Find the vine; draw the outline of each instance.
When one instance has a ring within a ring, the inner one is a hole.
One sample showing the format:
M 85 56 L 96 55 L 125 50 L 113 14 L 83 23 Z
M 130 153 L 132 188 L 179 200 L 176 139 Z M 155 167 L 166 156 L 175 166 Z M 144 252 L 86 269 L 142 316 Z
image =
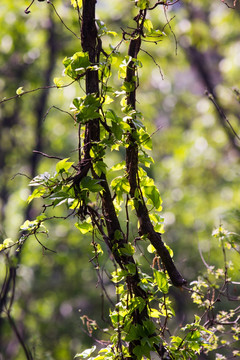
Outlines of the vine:
M 29 236 L 33 236 L 45 251 L 52 251 L 40 241 L 38 235 L 49 235 L 45 223 L 54 217 L 47 214 L 49 209 L 66 204 L 69 214 L 60 218 L 67 219 L 74 216 L 77 220 L 75 225 L 81 234 L 91 233 L 94 257 L 91 261 L 99 265 L 98 258 L 103 251 L 99 239 L 103 240 L 112 260 L 115 269 L 111 275 L 111 281 L 115 284 L 118 300 L 113 310 L 109 314 L 114 331 L 106 347 L 99 350 L 98 355 L 92 356 L 96 346 L 76 355 L 77 358 L 102 359 L 151 359 L 151 352 L 157 353 L 161 359 L 196 359 L 201 352 L 206 353 L 218 347 L 218 335 L 214 325 L 230 326 L 234 339 L 238 340 L 239 328 L 239 308 L 213 316 L 215 305 L 221 297 L 228 296 L 228 270 L 230 266 L 224 256 L 225 270 L 224 275 L 207 265 L 207 276 L 212 276 L 213 280 L 200 278 L 187 289 L 187 283 L 174 264 L 172 251 L 162 240 L 162 219 L 159 214 L 162 202 L 158 189 L 143 167 L 151 165 L 152 159 L 145 151 L 151 149 L 151 137 L 145 128 L 143 115 L 137 109 L 136 100 L 139 83 L 138 70 L 142 65 L 137 56 L 142 47 L 142 40 L 158 42 L 162 35 L 160 29 L 154 29 L 152 22 L 147 17 L 149 11 L 159 11 L 159 6 L 165 8 L 178 2 L 157 1 L 151 7 L 148 0 L 135 1 L 135 27 L 129 31 L 122 30 L 122 41 L 108 53 L 102 46 L 102 36 L 113 35 L 100 20 L 96 20 L 95 8 L 96 0 L 71 1 L 77 11 L 81 27 L 81 50 L 63 60 L 65 76 L 70 77 L 71 81 L 68 85 L 62 85 L 60 79 L 55 78 L 55 87 L 60 88 L 78 82 L 81 86 L 84 81 L 84 95 L 73 99 L 70 110 L 70 115 L 78 129 L 78 164 L 73 163 L 68 157 L 57 162 L 54 175 L 46 172 L 33 178 L 29 185 L 36 188 L 28 198 L 28 203 L 37 198 L 44 199 L 43 211 L 34 221 L 26 220 L 21 227 L 22 234 L 19 240 L 14 243 L 5 240 L 0 249 L 12 263 L 9 270 L 17 272 L 17 264 L 10 260 L 8 253 L 12 247 L 16 247 L 15 260 Z M 194 322 L 181 328 L 183 335 L 173 336 L 168 334 L 168 323 L 175 315 L 168 289 L 172 285 L 190 292 L 195 303 L 204 310 L 202 317 L 195 315 Z M 10 314 L 13 302 L 15 283 L 11 283 L 10 273 L 7 273 L 1 295 L 1 309 L 7 309 L 8 317 L 23 347 L 27 358 L 32 360 L 32 355 L 21 338 Z M 152 276 L 144 274 L 135 257 L 136 243 L 149 241 L 149 249 L 154 255 L 152 266 Z M 118 56 L 121 44 L 128 41 L 128 51 L 119 68 L 119 75 L 122 80 L 121 92 L 109 86 L 113 59 Z M 125 150 L 125 160 L 114 165 L 111 171 L 121 170 L 123 174 L 110 180 L 106 160 L 108 151 L 118 151 L 120 147 Z M 129 234 L 129 222 L 135 213 L 140 226 L 135 230 L 135 243 L 131 241 Z M 224 255 L 229 234 L 220 229 L 213 236 L 220 238 Z M 117 113 L 109 105 L 114 102 L 120 102 L 121 112 Z M 18 97 L 36 90 L 26 91 L 20 88 L 16 91 Z M 94 324 L 86 317 L 82 317 L 89 330 Z M 216 292 L 216 283 L 220 278 L 224 282 Z M 119 212 L 124 213 L 125 220 L 122 224 L 119 220 Z M 28 14 L 35 0 L 24 11 Z M 56 157 L 38 152 L 42 155 L 60 160 Z M 7 299 L 12 285 L 12 296 Z M 232 242 L 231 247 L 237 249 Z

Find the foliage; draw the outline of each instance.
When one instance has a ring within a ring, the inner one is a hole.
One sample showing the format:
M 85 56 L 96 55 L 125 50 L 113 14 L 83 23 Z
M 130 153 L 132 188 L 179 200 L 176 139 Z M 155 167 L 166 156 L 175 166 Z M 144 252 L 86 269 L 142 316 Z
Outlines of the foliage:
M 153 169 L 153 160 L 149 153 L 152 149 L 152 136 L 147 130 L 144 117 L 144 101 L 138 101 L 138 86 L 145 81 L 144 68 L 146 64 L 138 59 L 141 50 L 159 67 L 152 47 L 169 35 L 175 37 L 167 13 L 167 9 L 180 4 L 148 1 L 130 1 L 124 8 L 131 14 L 134 25 L 128 28 L 129 16 L 122 32 L 109 30 L 107 25 L 95 17 L 95 0 L 81 1 L 71 1 L 81 29 L 81 50 L 64 56 L 62 77 L 54 77 L 54 87 L 71 101 L 70 110 L 59 110 L 71 120 L 77 136 L 75 142 L 77 158 L 70 155 L 69 146 L 72 140 L 62 137 L 67 149 L 61 148 L 62 156 L 50 156 L 37 149 L 39 154 L 59 160 L 53 169 L 52 165 L 43 165 L 44 170 L 40 175 L 34 174 L 30 184 L 34 189 L 26 200 L 31 205 L 34 199 L 41 199 L 42 210 L 39 216 L 29 216 L 20 227 L 21 234 L 18 240 L 4 239 L 0 250 L 5 256 L 6 270 L 1 296 L 1 310 L 18 339 L 26 358 L 34 358 L 33 351 L 19 331 L 14 318 L 21 319 L 21 297 L 14 302 L 17 266 L 25 261 L 29 265 L 39 259 L 30 240 L 35 239 L 45 253 L 54 252 L 45 244 L 58 221 L 65 239 L 74 231 L 73 220 L 81 235 L 73 235 L 66 250 L 58 259 L 59 266 L 67 268 L 69 278 L 77 276 L 74 266 L 74 248 L 79 252 L 80 242 L 85 266 L 90 243 L 92 248 L 92 261 L 104 294 L 111 303 L 109 328 L 104 330 L 100 350 L 95 346 L 76 354 L 75 358 L 102 359 L 135 359 L 150 358 L 154 353 L 163 359 L 196 359 L 203 354 L 216 354 L 216 358 L 239 356 L 237 346 L 239 331 L 239 308 L 226 305 L 228 300 L 238 301 L 239 297 L 231 294 L 232 288 L 238 285 L 234 278 L 236 257 L 232 256 L 233 262 L 227 260 L 227 252 L 239 255 L 239 234 L 225 230 L 221 225 L 213 234 L 213 238 L 218 240 L 223 256 L 223 266 L 217 267 L 208 264 L 199 251 L 207 272 L 195 280 L 195 270 L 189 287 L 174 263 L 172 249 L 162 241 L 163 228 L 162 199 L 152 177 Z M 199 105 L 199 118 L 194 120 L 199 126 L 200 137 L 195 138 L 194 129 L 190 130 L 184 118 L 191 115 L 191 109 L 183 109 L 188 100 L 182 91 L 176 112 L 172 105 L 175 100 L 164 90 L 161 95 L 165 112 L 178 119 L 175 133 L 167 130 L 161 138 L 163 144 L 170 142 L 169 152 L 173 151 L 174 156 L 169 160 L 167 150 L 159 167 L 163 172 L 162 184 L 173 183 L 176 202 L 174 206 L 185 227 L 189 222 L 188 211 L 176 203 L 182 200 L 178 182 L 180 172 L 187 172 L 182 183 L 185 194 L 184 202 L 191 202 L 191 181 L 197 177 L 197 184 L 202 174 L 197 175 L 194 170 L 196 166 L 203 172 L 201 155 L 209 142 L 203 137 L 209 127 L 201 123 L 209 119 L 201 107 L 209 108 L 203 100 Z M 227 155 L 239 151 L 237 134 L 226 116 L 214 86 L 206 82 L 209 97 L 218 112 L 219 118 L 231 126 L 224 135 L 223 130 L 213 130 L 224 138 L 225 147 L 232 146 Z M 191 293 L 192 302 L 197 306 L 189 316 L 183 327 L 176 318 L 175 304 L 180 294 L 173 298 L 174 291 L 172 285 L 179 287 L 186 293 Z M 31 311 L 36 316 L 38 312 L 48 325 L 56 300 L 49 295 L 45 306 L 43 293 L 42 304 L 36 300 L 31 309 L 23 315 L 29 329 L 36 327 L 31 321 Z M 201 58 L 205 43 L 205 25 L 201 22 L 202 32 L 192 35 L 194 42 L 188 47 L 188 34 L 181 37 L 182 44 L 192 61 Z M 97 330 L 100 337 L 101 326 L 83 314 L 81 318 L 91 338 Z M 199 25 L 199 20 L 190 4 L 179 8 L 180 13 L 188 11 L 192 21 L 190 28 Z M 22 101 L 29 92 L 20 83 L 12 100 Z M 64 351 L 55 350 L 54 358 L 68 358 L 68 341 Z M 211 164 L 207 170 L 221 172 L 211 157 L 211 152 L 205 155 Z M 115 304 L 109 296 L 105 285 L 115 287 L 116 295 Z M 177 251 L 180 260 L 189 244 L 184 243 Z M 145 247 L 150 253 L 146 256 L 149 265 L 141 266 Z M 165 14 L 165 25 L 160 29 L 158 17 L 161 13 Z M 105 276 L 110 278 L 104 283 L 102 276 L 108 257 L 111 264 L 107 265 Z M 48 1 L 45 5 L 50 5 L 69 31 L 52 2 Z M 189 136 L 183 139 L 180 135 L 180 125 Z M 177 323 L 178 331 L 173 335 L 169 328 Z M 220 149 L 224 141 L 210 140 Z M 201 203 L 207 227 L 206 211 L 207 205 Z M 63 90 L 70 91 L 70 86 L 74 89 L 72 98 Z M 216 193 L 206 189 L 215 202 Z M 72 307 L 67 304 L 61 313 L 66 313 Z M 8 106 L 8 98 L 4 98 L 1 104 Z M 184 231 L 192 235 L 193 228 Z M 58 247 L 66 246 L 63 240 Z M 233 190 L 236 178 L 233 174 Z M 37 284 L 31 284 L 32 292 Z M 53 126 L 58 123 L 52 118 Z M 77 32 L 70 32 L 78 38 Z M 48 119 L 49 109 L 44 117 Z M 230 160 L 235 164 L 234 155 Z M 33 259 L 28 258 L 33 251 Z M 179 231 L 176 225 L 175 236 Z M 66 261 L 72 266 L 66 267 Z M 204 2 L 203 9 L 208 8 Z M 25 12 L 30 13 L 29 6 Z

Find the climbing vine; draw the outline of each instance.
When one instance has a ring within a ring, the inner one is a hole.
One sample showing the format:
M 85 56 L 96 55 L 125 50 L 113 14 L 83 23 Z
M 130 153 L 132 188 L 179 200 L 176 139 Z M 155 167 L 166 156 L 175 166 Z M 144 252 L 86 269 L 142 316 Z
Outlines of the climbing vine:
M 68 219 L 75 218 L 75 225 L 81 234 L 91 233 L 95 267 L 99 266 L 99 259 L 104 250 L 108 252 L 114 267 L 111 280 L 115 286 L 118 300 L 109 314 L 113 329 L 107 345 L 99 350 L 98 355 L 93 355 L 96 349 L 95 345 L 81 353 L 76 354 L 76 358 L 103 359 L 150 359 L 152 353 L 156 353 L 162 359 L 197 359 L 200 353 L 207 353 L 229 343 L 220 343 L 220 337 L 229 327 L 233 342 L 238 340 L 239 331 L 238 318 L 239 308 L 215 313 L 215 305 L 224 297 L 229 298 L 228 286 L 229 282 L 228 270 L 231 266 L 224 257 L 225 271 L 217 270 L 206 264 L 207 275 L 188 285 L 178 270 L 174 263 L 172 250 L 163 242 L 163 220 L 161 216 L 162 202 L 160 194 L 152 178 L 148 176 L 147 170 L 153 161 L 148 152 L 152 150 L 151 137 L 144 124 L 144 115 L 137 108 L 137 90 L 141 83 L 138 70 L 144 65 L 138 58 L 139 51 L 144 49 L 144 41 L 158 43 L 166 34 L 158 28 L 155 28 L 148 16 L 151 11 L 166 11 L 168 6 L 174 6 L 178 1 L 173 2 L 140 0 L 131 2 L 135 12 L 134 20 L 135 26 L 126 30 L 122 29 L 122 37 L 118 45 L 111 45 L 109 50 L 103 46 L 105 36 L 116 36 L 115 32 L 108 29 L 102 20 L 96 20 L 96 0 L 71 1 L 79 20 L 81 35 L 81 50 L 63 59 L 64 77 L 54 78 L 55 87 L 60 89 L 73 83 L 78 83 L 80 96 L 73 98 L 68 114 L 71 118 L 78 137 L 78 162 L 73 162 L 68 154 L 57 162 L 55 173 L 46 172 L 35 177 L 30 182 L 30 186 L 34 189 L 28 199 L 28 204 L 39 197 L 44 200 L 43 211 L 33 220 L 26 220 L 21 227 L 21 238 L 14 243 L 7 239 L 1 246 L 1 251 L 6 253 L 9 267 L 1 294 L 1 310 L 5 309 L 12 324 L 11 308 L 13 303 L 14 293 L 18 256 L 29 237 L 33 235 L 46 252 L 51 250 L 42 243 L 42 237 L 48 235 L 47 224 L 52 218 Z M 169 334 L 168 324 L 175 315 L 174 308 L 169 293 L 171 285 L 191 294 L 193 300 L 202 310 L 202 316 L 195 315 L 193 322 L 180 328 L 177 336 Z M 136 258 L 136 245 L 140 242 L 147 243 L 149 252 L 153 254 L 150 276 L 144 273 Z M 229 233 L 220 227 L 213 235 L 219 239 L 224 255 L 227 248 L 238 250 Z M 110 152 L 121 152 L 125 157 L 109 169 L 107 163 Z M 120 88 L 114 86 L 111 80 L 115 60 L 119 61 L 118 75 L 122 82 Z M 60 216 L 54 215 L 54 209 L 59 206 L 67 207 L 67 215 Z M 19 341 L 23 345 L 26 357 L 32 359 L 31 352 L 19 334 Z M 134 240 L 129 234 L 130 221 L 136 224 Z M 18 88 L 16 96 L 20 97 L 26 94 L 23 88 Z M 127 50 L 125 54 L 120 53 L 123 44 Z M 25 11 L 29 15 L 33 0 L 31 4 Z M 63 85 L 65 78 L 69 79 L 68 85 Z M 233 356 L 239 356 L 238 350 L 234 350 Z M 9 255 L 12 248 L 16 249 L 13 255 Z M 115 171 L 121 174 L 113 177 Z M 55 6 L 47 0 L 48 5 Z

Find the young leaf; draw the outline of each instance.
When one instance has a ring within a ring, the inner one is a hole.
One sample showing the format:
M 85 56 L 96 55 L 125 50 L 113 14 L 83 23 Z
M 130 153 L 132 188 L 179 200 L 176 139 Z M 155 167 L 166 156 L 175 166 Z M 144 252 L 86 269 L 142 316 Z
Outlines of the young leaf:
M 28 196 L 27 201 L 28 205 L 34 198 L 39 198 L 43 195 L 44 195 L 46 190 L 45 189 L 44 187 L 40 187 L 35 189 L 34 190 L 31 195 Z
M 80 9 L 82 6 L 82 0 L 71 0 L 71 3 L 74 8 L 77 8 L 77 5 Z
M 153 270 L 154 278 L 157 284 L 159 290 L 165 294 L 169 293 L 168 292 L 169 287 L 167 278 L 165 273 L 161 271 L 154 269 Z
M 81 182 L 81 187 L 84 189 L 86 189 L 92 192 L 98 192 L 102 190 L 103 189 L 101 185 L 100 184 L 101 180 L 93 179 L 89 176 L 87 176 L 83 178 Z
M 33 221 L 26 220 L 23 225 L 20 226 L 20 229 L 23 230 L 27 230 L 29 231 L 35 228 L 39 225 L 38 221 L 35 220 Z
M 142 10 L 146 9 L 147 7 L 148 9 L 149 4 L 149 0 L 138 0 L 137 2 L 137 6 Z
M 60 173 L 67 172 L 70 167 L 75 163 L 73 162 L 68 162 L 69 158 L 65 158 L 65 159 L 59 161 L 56 165 L 56 170 L 58 174 Z
M 144 26 L 148 32 L 151 32 L 153 28 L 153 25 L 151 21 L 152 20 L 146 19 L 144 21 Z
M 24 93 L 23 87 L 19 87 L 16 91 L 16 94 L 20 96 L 21 95 Z
M 56 88 L 61 88 L 64 84 L 63 80 L 61 80 L 63 79 L 59 77 L 55 77 L 53 80 L 54 84 L 58 87 Z
M 150 244 L 149 246 L 148 244 L 147 250 L 149 253 L 153 253 L 157 251 L 156 250 L 152 244 Z
M 84 223 L 75 223 L 75 227 L 83 234 L 85 234 L 93 230 L 92 224 L 91 224 L 87 222 L 82 222 Z
M 95 344 L 92 348 L 84 350 L 82 353 L 79 353 L 74 356 L 74 359 L 78 357 L 85 359 L 91 355 L 96 349 L 96 348 Z

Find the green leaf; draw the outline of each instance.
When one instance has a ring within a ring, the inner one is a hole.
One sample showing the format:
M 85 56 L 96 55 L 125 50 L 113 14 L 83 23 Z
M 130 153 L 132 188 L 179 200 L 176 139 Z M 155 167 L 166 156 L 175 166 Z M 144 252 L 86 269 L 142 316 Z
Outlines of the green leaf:
M 86 189 L 90 191 L 91 192 L 99 192 L 104 189 L 103 188 L 100 184 L 100 182 L 103 180 L 94 179 L 89 176 L 85 176 L 81 181 L 81 187 L 82 189 Z
M 81 357 L 79 358 L 84 358 L 84 359 L 88 357 L 96 350 L 96 346 L 93 346 L 92 348 L 84 350 L 82 353 L 79 353 L 74 356 L 74 358 Z
M 150 201 L 150 203 L 152 203 L 156 209 L 157 211 L 161 211 L 162 209 L 161 205 L 162 201 L 158 190 L 155 185 L 151 186 L 144 186 L 143 189 L 144 194 Z
M 152 20 L 146 19 L 144 21 L 144 26 L 148 32 L 151 32 L 153 28 L 153 25 L 151 21 Z
M 5 249 L 13 245 L 14 243 L 12 239 L 11 238 L 7 238 L 3 241 L 3 244 L 0 244 L 3 246 L 1 247 Z
M 123 130 L 120 124 L 113 122 L 112 125 L 111 129 L 113 133 L 117 140 L 121 140 L 123 134 Z
M 147 331 L 147 334 L 148 336 L 154 334 L 154 333 L 156 330 L 156 326 L 153 321 L 149 320 L 144 320 L 143 323 L 144 327 Z
M 144 154 L 139 154 L 139 162 L 143 164 L 145 166 L 149 168 L 150 167 L 153 162 L 154 164 L 154 159 L 146 153 L 142 150 L 144 149 L 141 149 L 143 153 Z
M 66 158 L 60 161 L 56 164 L 56 170 L 58 174 L 60 173 L 67 172 L 70 167 L 75 163 L 73 162 L 68 162 L 69 158 Z
M 102 175 L 103 174 L 101 173 L 106 174 L 106 172 L 107 164 L 102 161 L 98 161 L 94 163 L 93 164 L 93 168 L 97 175 L 100 176 Z
M 119 249 L 120 253 L 126 255 L 130 255 L 128 256 L 134 255 L 135 251 L 135 248 L 130 244 L 124 244 L 124 247 Z
M 88 53 L 84 52 L 76 52 L 72 57 L 66 58 L 63 60 L 63 64 L 65 67 L 65 74 L 75 80 L 78 79 L 79 75 L 82 75 L 87 69 L 91 65 L 89 59 Z
M 81 223 L 75 223 L 75 227 L 83 234 L 85 234 L 93 230 L 92 224 L 87 222 L 88 221 Z
M 147 35 L 147 37 L 151 38 L 152 41 L 159 41 L 159 39 L 163 36 L 167 36 L 166 33 L 165 33 L 162 31 L 158 29 L 154 30 L 152 29 Z
M 136 87 L 135 82 L 130 82 L 124 81 L 123 86 L 122 84 L 121 89 L 127 92 L 127 93 L 132 92 L 134 91 Z
M 117 283 L 123 280 L 129 275 L 128 272 L 128 271 L 120 269 L 115 270 L 117 271 L 112 272 L 112 276 L 111 281 L 115 283 Z
M 173 251 L 165 242 L 164 244 L 165 246 L 169 252 L 170 256 L 173 257 L 174 253 L 173 255 Z
M 145 307 L 146 309 L 146 300 L 140 297 L 133 297 L 130 302 L 129 307 L 131 311 L 137 310 L 137 308 L 140 313 L 142 312 Z M 142 334 L 143 336 L 143 333 Z
M 150 213 L 149 216 L 154 225 L 154 229 L 155 231 L 163 234 L 165 232 L 164 229 L 164 218 L 160 216 L 155 212 L 154 213 Z
M 150 317 L 155 318 L 159 318 L 161 316 L 161 312 L 158 310 L 154 308 L 151 308 L 150 311 Z
M 144 133 L 140 138 L 140 142 L 142 146 L 148 150 L 152 150 L 152 140 L 150 136 L 148 135 L 150 134 Z
M 45 189 L 44 187 L 40 187 L 36 189 L 35 188 L 31 195 L 29 195 L 27 199 L 27 203 L 30 203 L 33 199 L 38 198 L 39 198 L 44 195 L 46 190 Z
M 115 230 L 114 235 L 114 240 L 118 240 L 117 241 L 121 239 L 123 239 L 123 234 L 120 230 L 116 229 L 118 230 Z
M 69 198 L 69 196 L 68 192 L 67 192 L 69 188 L 67 188 L 66 191 L 57 191 L 52 193 L 49 197 L 50 200 L 53 200 L 53 206 L 59 206 L 64 203 L 68 202 Z
M 71 1 L 72 6 L 76 9 L 78 5 L 79 9 L 82 7 L 82 0 L 71 0 Z
M 150 351 L 154 349 L 152 349 L 146 344 L 144 345 L 140 344 L 142 345 L 136 345 L 138 346 L 134 347 L 133 353 L 136 355 L 138 360 L 142 360 L 144 355 L 147 359 L 148 359 L 152 358 L 150 356 Z
M 20 96 L 21 95 L 24 93 L 23 87 L 19 87 L 16 91 L 16 94 Z
M 154 269 L 153 270 L 154 278 L 157 284 L 159 290 L 165 294 L 167 294 L 169 289 L 168 281 L 165 273 L 161 271 Z
M 59 77 L 55 77 L 53 80 L 54 84 L 58 87 L 56 88 L 61 88 L 64 84 L 63 79 Z
M 148 244 L 147 250 L 149 253 L 153 253 L 157 251 L 156 250 L 155 248 L 151 243 L 149 246 Z
M 149 7 L 149 0 L 138 0 L 137 2 L 137 6 L 142 10 L 143 10 Z
M 126 71 L 128 66 L 132 59 L 132 57 L 128 55 L 127 55 L 122 62 L 119 67 L 119 73 L 118 71 L 119 77 L 120 78 L 121 78 L 125 79 L 126 75 Z
M 95 94 L 89 94 L 85 96 L 77 98 L 74 99 L 70 107 L 70 109 L 74 111 L 75 113 L 76 118 L 78 122 L 85 123 L 89 120 L 91 120 L 96 119 L 100 117 L 98 110 L 101 104 L 100 101 L 99 97 Z
M 118 163 L 115 165 L 111 167 L 110 171 L 118 171 L 126 168 L 126 162 L 123 160 L 122 162 Z
M 104 105 L 108 105 L 114 101 L 109 95 L 105 95 L 104 98 Z
M 129 193 L 130 189 L 130 187 L 128 179 L 124 176 L 119 176 L 121 177 L 117 177 L 111 181 L 111 186 L 115 192 L 118 200 L 119 202 L 120 200 L 121 202 L 123 193 Z
M 136 265 L 132 263 L 130 263 L 126 265 L 126 267 L 128 271 L 129 274 L 134 275 L 136 274 Z
M 98 35 L 101 36 L 106 35 L 117 36 L 117 33 L 113 31 L 109 31 L 106 26 L 104 22 L 100 20 L 97 19 L 96 22 L 98 26 Z
M 29 231 L 35 228 L 39 225 L 39 222 L 35 220 L 33 221 L 26 220 L 23 225 L 20 226 L 20 229 L 23 230 L 27 230 Z
M 29 186 L 34 186 L 45 185 L 51 177 L 50 173 L 46 172 L 42 173 L 44 174 L 40 174 L 35 177 L 30 181 Z
M 37 215 L 36 219 L 39 223 L 40 222 L 47 218 L 46 214 L 42 214 L 38 216 Z

